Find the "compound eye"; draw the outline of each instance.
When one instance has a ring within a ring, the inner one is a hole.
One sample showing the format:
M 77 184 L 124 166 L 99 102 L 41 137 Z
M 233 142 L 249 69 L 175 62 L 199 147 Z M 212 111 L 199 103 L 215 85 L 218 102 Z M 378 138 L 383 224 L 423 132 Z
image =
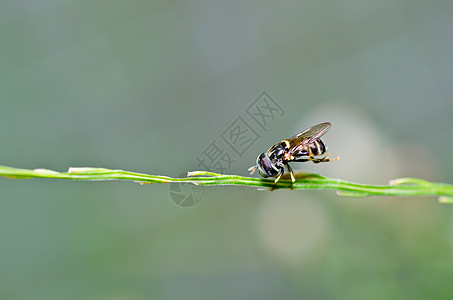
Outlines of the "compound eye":
M 263 153 L 259 156 L 258 160 L 258 164 L 259 168 L 258 167 L 260 174 L 264 177 L 273 177 L 277 175 L 279 173 L 275 166 L 274 166 L 269 158 Z

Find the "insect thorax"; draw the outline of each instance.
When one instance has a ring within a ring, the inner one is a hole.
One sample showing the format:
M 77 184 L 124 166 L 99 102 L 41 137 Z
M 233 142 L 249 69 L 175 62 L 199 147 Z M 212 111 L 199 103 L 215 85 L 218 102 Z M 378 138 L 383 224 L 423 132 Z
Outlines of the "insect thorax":
M 287 144 L 283 141 L 281 142 L 276 144 L 269 149 L 266 154 L 273 163 L 278 165 L 282 165 L 282 160 L 284 156 L 287 152 L 288 151 L 287 146 Z

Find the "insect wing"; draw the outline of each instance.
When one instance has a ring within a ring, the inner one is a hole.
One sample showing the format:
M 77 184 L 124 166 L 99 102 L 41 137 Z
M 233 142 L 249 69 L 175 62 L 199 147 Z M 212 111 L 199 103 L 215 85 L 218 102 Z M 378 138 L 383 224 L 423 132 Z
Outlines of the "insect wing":
M 331 127 L 331 123 L 326 122 L 314 126 L 304 131 L 289 139 L 288 140 L 292 146 L 289 152 L 289 154 L 293 155 L 298 152 L 302 150 L 305 146 L 310 144 L 325 134 Z

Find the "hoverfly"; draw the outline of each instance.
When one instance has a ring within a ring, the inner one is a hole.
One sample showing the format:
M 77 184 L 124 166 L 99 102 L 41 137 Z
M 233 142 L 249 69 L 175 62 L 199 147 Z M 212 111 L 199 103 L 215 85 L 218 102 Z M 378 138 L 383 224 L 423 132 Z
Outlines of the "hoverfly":
M 329 153 L 323 157 L 319 157 L 326 153 L 327 148 L 323 141 L 319 138 L 322 136 L 330 129 L 332 123 L 326 122 L 314 126 L 290 138 L 284 140 L 274 145 L 265 153 L 261 153 L 257 159 L 256 165 L 248 169 L 251 173 L 251 176 L 257 169 L 262 177 L 276 177 L 275 184 L 279 181 L 284 172 L 284 165 L 290 174 L 292 183 L 295 182 L 294 174 L 288 163 L 291 162 L 304 162 L 311 161 L 314 163 L 328 162 L 340 159 L 338 157 L 334 159 L 328 159 Z

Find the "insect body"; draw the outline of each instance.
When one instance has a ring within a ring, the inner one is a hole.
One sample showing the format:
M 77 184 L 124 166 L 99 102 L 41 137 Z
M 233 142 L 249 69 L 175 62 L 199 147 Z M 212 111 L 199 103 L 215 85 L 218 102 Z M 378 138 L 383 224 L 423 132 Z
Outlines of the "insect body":
M 323 157 L 319 157 L 326 153 L 327 148 L 323 141 L 319 138 L 323 135 L 330 129 L 332 123 L 326 122 L 314 126 L 288 139 L 282 141 L 272 146 L 266 153 L 262 153 L 258 156 L 256 165 L 248 169 L 253 174 L 257 169 L 263 177 L 276 177 L 275 182 L 276 184 L 283 174 L 285 165 L 290 173 L 292 183 L 294 183 L 295 179 L 291 168 L 288 163 L 291 162 L 304 162 L 311 161 L 314 163 L 333 161 L 340 158 L 328 159 L 329 153 Z

